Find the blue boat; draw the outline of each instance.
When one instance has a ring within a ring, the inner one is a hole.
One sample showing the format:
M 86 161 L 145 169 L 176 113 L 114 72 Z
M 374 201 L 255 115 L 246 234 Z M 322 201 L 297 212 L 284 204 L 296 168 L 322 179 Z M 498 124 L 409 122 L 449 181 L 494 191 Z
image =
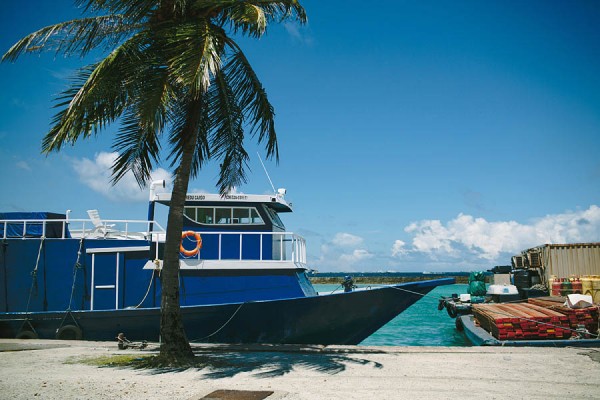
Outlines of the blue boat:
M 292 211 L 292 205 L 285 200 L 285 190 L 281 189 L 276 193 L 265 195 L 230 194 L 189 194 L 186 199 L 184 225 L 180 250 L 180 292 L 182 316 L 188 340 L 196 342 L 242 343 L 358 344 L 437 286 L 454 283 L 454 279 L 439 279 L 322 295 L 316 292 L 307 276 L 306 241 L 300 236 L 286 231 L 279 214 Z M 0 213 L 0 337 L 113 340 L 120 331 L 132 340 L 159 341 L 162 254 L 166 232 L 154 218 L 156 206 L 170 204 L 170 193 L 157 193 L 156 189 L 165 182 L 151 184 L 148 221 L 103 220 L 96 210 L 88 210 L 90 219 L 71 219 L 67 213 Z

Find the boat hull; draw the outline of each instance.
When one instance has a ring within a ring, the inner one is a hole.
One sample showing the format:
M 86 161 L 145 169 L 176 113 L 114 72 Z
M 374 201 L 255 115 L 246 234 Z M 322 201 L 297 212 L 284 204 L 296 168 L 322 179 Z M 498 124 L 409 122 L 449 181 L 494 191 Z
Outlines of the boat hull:
M 237 343 L 342 344 L 349 345 L 358 344 L 437 286 L 454 283 L 454 279 L 438 279 L 342 293 L 286 299 L 212 305 L 182 306 L 181 311 L 188 340 L 196 342 Z M 0 337 L 16 337 L 26 331 L 34 332 L 39 338 L 55 338 L 60 329 L 70 325 L 77 328 L 84 340 L 114 340 L 118 333 L 123 332 L 131 340 L 159 341 L 160 308 L 133 308 L 129 309 L 61 312 L 0 313 Z

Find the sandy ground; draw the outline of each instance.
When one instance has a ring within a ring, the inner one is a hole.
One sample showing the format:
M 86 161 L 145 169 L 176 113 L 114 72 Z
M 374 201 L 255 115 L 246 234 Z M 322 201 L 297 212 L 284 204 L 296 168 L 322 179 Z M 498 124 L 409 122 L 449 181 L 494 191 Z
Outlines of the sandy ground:
M 152 354 L 152 344 L 148 350 L 118 350 L 115 343 L 0 339 L 0 399 L 199 399 L 218 389 L 274 391 L 266 400 L 335 399 L 498 399 L 515 398 L 538 399 L 600 399 L 600 349 L 562 348 L 455 348 L 433 347 L 323 347 L 265 346 L 246 347 L 226 346 L 198 346 L 197 350 L 220 364 L 219 368 L 189 369 L 184 371 L 142 370 L 94 367 L 80 363 L 84 359 L 125 353 Z

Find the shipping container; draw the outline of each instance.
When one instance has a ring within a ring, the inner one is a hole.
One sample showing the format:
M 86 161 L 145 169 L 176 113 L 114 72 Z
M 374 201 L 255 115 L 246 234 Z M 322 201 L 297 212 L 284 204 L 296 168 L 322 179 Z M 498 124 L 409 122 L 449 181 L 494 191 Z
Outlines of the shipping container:
M 576 243 L 574 244 L 547 244 L 529 249 L 514 257 L 513 260 L 519 256 L 525 263 L 524 267 L 538 270 L 543 281 L 547 283 L 552 276 L 559 278 L 570 278 L 574 276 L 579 277 L 594 275 L 600 275 L 600 243 Z

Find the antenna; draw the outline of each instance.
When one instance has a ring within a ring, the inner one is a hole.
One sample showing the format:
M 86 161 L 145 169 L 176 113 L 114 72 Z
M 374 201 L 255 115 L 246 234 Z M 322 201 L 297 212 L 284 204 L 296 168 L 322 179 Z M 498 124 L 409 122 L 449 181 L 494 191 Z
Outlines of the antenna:
M 259 153 L 257 151 L 257 155 L 263 168 L 268 179 L 272 188 L 274 193 L 277 193 L 269 175 L 269 174 L 262 160 Z

